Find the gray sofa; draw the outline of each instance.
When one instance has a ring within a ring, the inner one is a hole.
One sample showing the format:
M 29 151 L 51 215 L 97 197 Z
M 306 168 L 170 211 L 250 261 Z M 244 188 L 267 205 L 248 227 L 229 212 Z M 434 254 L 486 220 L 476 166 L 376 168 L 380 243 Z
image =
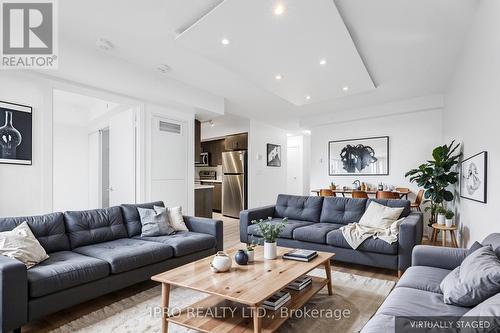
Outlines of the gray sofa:
M 280 234 L 277 242 L 279 246 L 334 252 L 336 261 L 348 262 L 403 271 L 411 265 L 411 254 L 414 247 L 422 242 L 423 216 L 421 212 L 410 212 L 410 202 L 406 200 L 386 200 L 358 199 L 335 197 L 321 197 L 297 196 L 280 194 L 275 205 L 246 210 L 240 213 L 240 240 L 246 243 L 252 239 L 260 240 L 260 233 L 256 225 L 250 222 L 254 220 L 272 218 L 269 223 L 276 223 L 286 216 L 289 220 L 288 225 Z M 405 218 L 401 224 L 398 242 L 389 244 L 379 239 L 368 238 L 354 251 L 346 241 L 339 228 L 349 223 L 358 222 L 372 201 L 391 207 L 405 207 L 401 216 Z
M 138 205 L 124 205 L 101 209 L 85 211 L 75 211 L 28 217 L 0 218 L 0 231 L 9 231 L 26 220 L 34 234 L 49 255 L 49 259 L 28 270 L 22 262 L 0 255 L 0 308 L 1 332 L 18 329 L 23 325 L 33 320 L 77 304 L 148 279 L 153 275 L 211 255 L 223 249 L 223 230 L 222 221 L 202 218 L 184 216 L 184 220 L 189 231 L 178 232 L 171 236 L 141 237 L 141 225 L 137 207 L 153 208 L 153 205 L 164 206 L 163 201 Z
M 397 284 L 395 288 L 387 298 L 370 321 L 366 324 L 361 333 L 395 332 L 395 316 L 414 317 L 423 317 L 429 319 L 434 316 L 455 317 L 500 316 L 500 293 L 472 308 L 449 305 L 444 303 L 440 285 L 445 276 L 461 264 L 467 254 L 467 249 L 446 248 L 420 245 L 413 250 L 413 264 L 404 274 Z M 490 235 L 483 240 L 482 245 L 490 244 L 500 259 L 500 233 Z

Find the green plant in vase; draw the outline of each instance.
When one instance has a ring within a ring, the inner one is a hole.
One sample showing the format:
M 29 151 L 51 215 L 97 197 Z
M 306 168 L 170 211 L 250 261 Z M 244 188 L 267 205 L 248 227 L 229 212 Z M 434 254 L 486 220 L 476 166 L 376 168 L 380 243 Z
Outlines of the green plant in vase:
M 264 241 L 264 259 L 276 259 L 277 255 L 277 247 L 276 240 L 281 232 L 282 232 L 288 223 L 288 218 L 285 217 L 279 222 L 274 223 L 270 217 L 266 222 L 262 218 L 258 221 L 253 219 L 252 223 L 257 225 L 258 228 Z

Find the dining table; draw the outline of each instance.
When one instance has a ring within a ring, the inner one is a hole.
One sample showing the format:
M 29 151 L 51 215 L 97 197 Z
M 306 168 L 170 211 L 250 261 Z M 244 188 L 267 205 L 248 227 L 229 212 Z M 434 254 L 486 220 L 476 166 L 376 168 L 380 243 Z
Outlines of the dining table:
M 351 195 L 352 196 L 353 189 L 334 189 L 336 190 L 331 190 L 336 194 L 341 194 L 343 198 L 347 195 Z M 391 192 L 396 194 L 400 196 L 398 198 L 408 200 L 408 195 L 412 192 L 410 191 L 399 191 L 393 190 L 389 192 Z M 365 192 L 369 195 L 375 195 L 379 191 L 373 190 L 367 190 L 363 192 Z M 310 192 L 314 193 L 319 196 L 320 192 L 320 189 L 314 189 Z

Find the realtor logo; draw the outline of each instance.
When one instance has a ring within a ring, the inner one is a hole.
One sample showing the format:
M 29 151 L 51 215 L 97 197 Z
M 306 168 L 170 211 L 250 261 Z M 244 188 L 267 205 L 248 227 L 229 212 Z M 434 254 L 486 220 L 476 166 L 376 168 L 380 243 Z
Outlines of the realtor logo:
M 1 6 L 2 29 L 1 38 L 2 36 L 1 67 L 4 69 L 12 68 L 19 69 L 26 69 L 31 68 L 38 69 L 43 68 L 48 69 L 57 67 L 56 9 L 54 0 L 53 0 L 22 2 L 18 0 L 0 0 Z

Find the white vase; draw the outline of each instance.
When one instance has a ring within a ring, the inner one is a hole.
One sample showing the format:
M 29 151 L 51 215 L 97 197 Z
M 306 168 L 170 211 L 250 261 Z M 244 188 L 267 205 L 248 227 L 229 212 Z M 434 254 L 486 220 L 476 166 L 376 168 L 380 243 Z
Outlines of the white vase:
M 445 225 L 445 215 L 443 214 L 438 214 L 437 221 L 438 224 L 441 225 Z
M 246 253 L 248 257 L 248 263 L 250 263 L 254 262 L 254 255 L 255 251 L 254 250 L 250 251 L 247 250 Z
M 448 228 L 452 226 L 453 224 L 453 219 L 445 219 L 445 226 Z
M 264 242 L 264 259 L 268 259 L 272 260 L 277 258 L 277 244 L 276 242 L 272 243 Z

